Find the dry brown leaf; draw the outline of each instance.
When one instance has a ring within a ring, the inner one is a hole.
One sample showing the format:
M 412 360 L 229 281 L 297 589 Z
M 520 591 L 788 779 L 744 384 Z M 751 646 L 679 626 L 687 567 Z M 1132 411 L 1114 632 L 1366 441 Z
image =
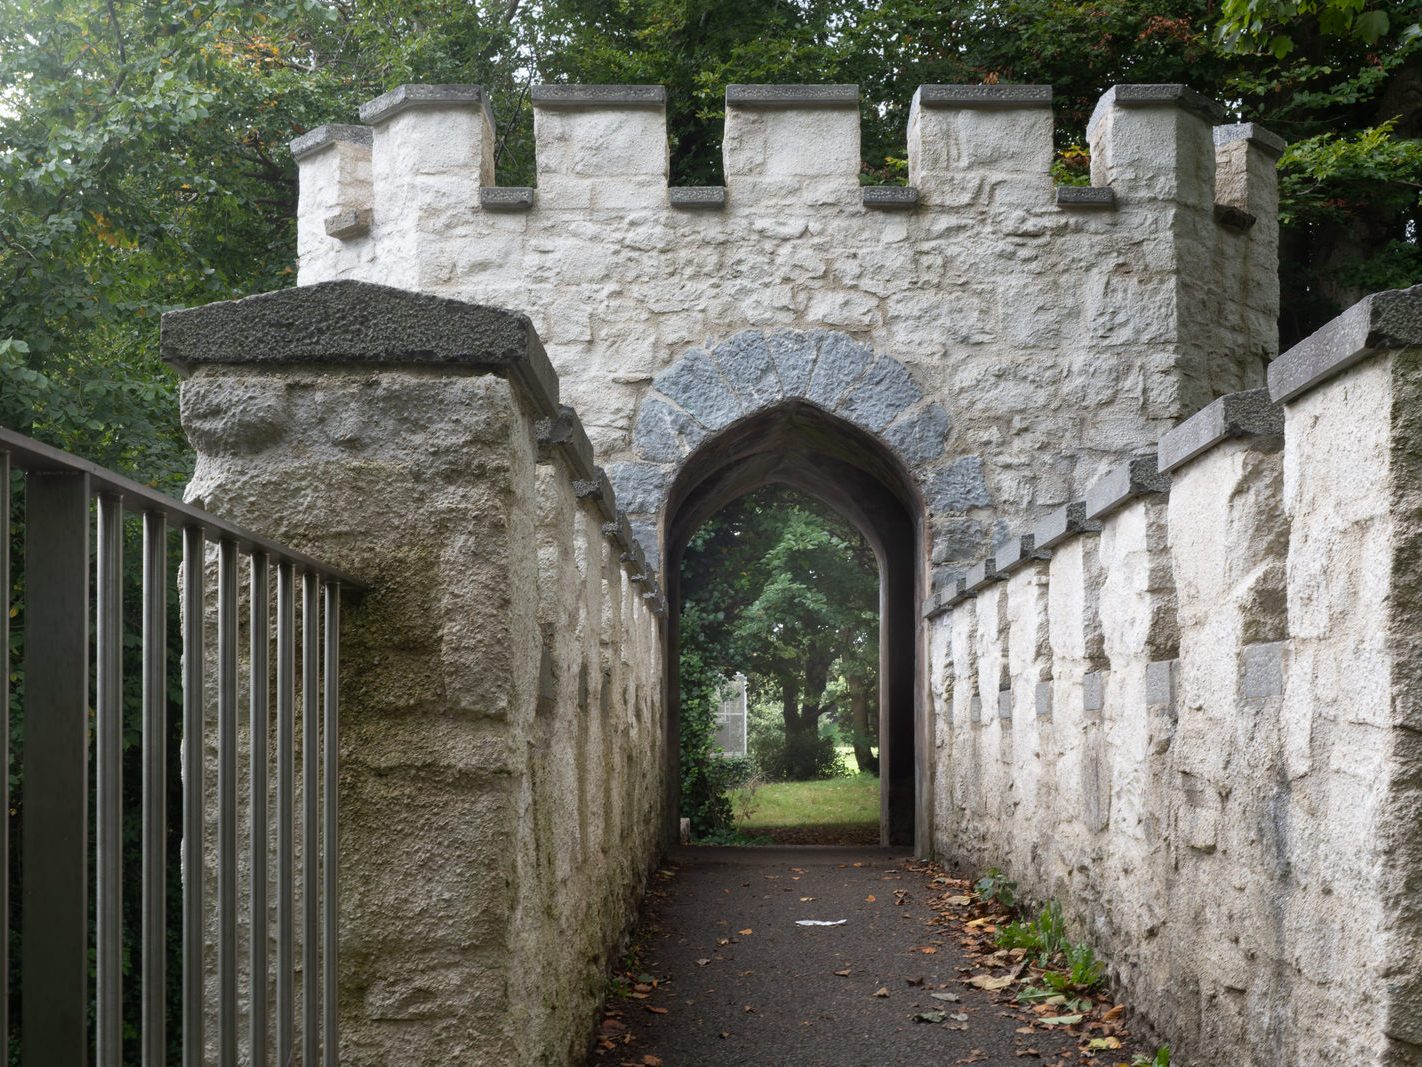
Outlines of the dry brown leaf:
M 749 936 L 753 934 L 753 930 L 750 928 L 746 928 L 738 931 L 739 936 Z
M 881 987 L 874 992 L 873 996 L 883 998 L 890 996 L 887 987 Z
M 644 1009 L 648 1012 L 660 1015 L 664 1015 L 668 1013 L 668 1009 L 664 1007 L 660 1007 L 652 1005 L 644 1005 Z

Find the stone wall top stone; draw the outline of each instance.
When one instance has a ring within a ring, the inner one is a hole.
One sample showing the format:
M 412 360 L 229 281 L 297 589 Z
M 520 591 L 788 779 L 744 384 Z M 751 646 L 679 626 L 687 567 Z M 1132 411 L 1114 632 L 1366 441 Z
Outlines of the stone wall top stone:
M 1053 87 L 1048 85 L 1006 84 L 926 84 L 919 87 L 916 100 L 921 107 L 984 108 L 1038 106 L 1050 106 L 1053 99 Z
M 666 88 L 660 85 L 602 84 L 544 84 L 531 87 L 530 98 L 534 106 L 545 108 L 582 108 L 627 107 L 666 108 Z
M 1389 349 L 1422 345 L 1422 284 L 1407 289 L 1386 291 L 1366 297 L 1276 359 L 1268 369 L 1268 385 L 1271 398 L 1277 402 L 1287 402 L 1376 352 Z
M 478 107 L 483 110 L 490 126 L 493 127 L 493 114 L 481 85 L 440 84 L 406 84 L 397 87 L 361 105 L 359 111 L 361 122 L 372 126 L 386 121 L 407 110 L 414 108 L 456 107 L 463 105 Z
M 1089 521 L 1103 518 L 1133 499 L 1143 495 L 1168 491 L 1170 479 L 1159 472 L 1157 455 L 1153 452 L 1131 457 L 1108 470 L 1087 492 L 1084 503 L 1085 519 Z
M 853 84 L 813 85 L 796 84 L 776 85 L 754 84 L 727 84 L 725 98 L 727 106 L 743 108 L 776 109 L 788 109 L 858 107 L 860 100 L 860 86 Z
M 1267 388 L 1228 394 L 1219 398 L 1161 437 L 1158 448 L 1159 470 L 1163 474 L 1177 469 L 1226 439 L 1243 436 L 1275 436 L 1284 433 L 1283 409 L 1271 401 Z
M 1288 144 L 1284 139 L 1263 127 L 1253 123 L 1238 123 L 1215 126 L 1213 130 L 1213 138 L 1216 146 L 1222 146 L 1238 141 L 1245 141 L 1263 151 L 1272 158 L 1277 159 L 1282 155 Z
M 346 143 L 369 147 L 373 140 L 373 131 L 369 126 L 346 124 L 325 124 L 309 131 L 291 141 L 289 147 L 294 159 L 299 160 L 323 148 L 336 143 Z
M 1037 522 L 1032 533 L 1034 545 L 1038 551 L 1048 550 L 1065 539 L 1078 533 L 1099 531 L 1099 523 L 1086 521 L 1086 505 L 1084 501 L 1075 501 L 1062 506 L 1049 513 Z
M 1112 87 L 1100 98 L 1088 123 L 1087 134 L 1089 141 L 1102 116 L 1113 108 L 1176 106 L 1196 114 L 1212 123 L 1220 122 L 1225 116 L 1225 111 L 1219 103 L 1184 84 L 1166 83 L 1162 84 L 1119 84 Z
M 343 363 L 420 366 L 456 366 L 506 372 L 523 387 L 540 416 L 558 415 L 559 382 L 529 318 L 520 313 L 353 280 L 342 280 L 278 291 L 164 314 L 159 349 L 164 360 L 182 372 L 203 364 L 332 364 Z

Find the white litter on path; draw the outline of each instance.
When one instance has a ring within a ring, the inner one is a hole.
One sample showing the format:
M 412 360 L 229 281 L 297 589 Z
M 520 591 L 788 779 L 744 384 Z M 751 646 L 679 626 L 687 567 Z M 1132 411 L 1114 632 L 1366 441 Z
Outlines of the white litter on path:
M 797 925 L 805 926 L 828 927 L 843 925 L 847 923 L 847 919 L 843 919 L 831 921 L 806 919 L 796 921 Z

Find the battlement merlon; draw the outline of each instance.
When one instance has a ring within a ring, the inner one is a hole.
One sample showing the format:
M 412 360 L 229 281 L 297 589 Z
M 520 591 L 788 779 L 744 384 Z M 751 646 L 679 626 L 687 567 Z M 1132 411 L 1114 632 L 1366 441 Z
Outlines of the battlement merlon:
M 860 186 L 860 92 L 856 85 L 732 85 L 727 88 L 724 140 L 725 187 L 669 190 L 665 88 L 656 85 L 541 85 L 532 91 L 538 186 L 530 190 L 494 186 L 494 122 L 481 87 L 405 85 L 361 107 L 362 126 L 328 126 L 293 143 L 301 174 L 299 248 L 302 284 L 354 276 L 441 292 L 463 273 L 453 249 L 514 240 L 536 216 L 617 220 L 662 217 L 672 226 L 716 229 L 715 216 L 824 215 L 851 227 L 863 216 L 866 240 L 891 217 L 930 226 L 935 215 L 971 216 L 989 231 L 1017 225 L 1020 214 L 1089 213 L 1077 228 L 1086 240 L 1117 227 L 1184 238 L 1177 249 L 1152 245 L 1151 259 L 1205 275 L 1234 260 L 1249 261 L 1249 273 L 1274 272 L 1277 138 L 1253 125 L 1213 126 L 1224 114 L 1217 104 L 1182 85 L 1118 85 L 1104 94 L 1090 122 L 1093 187 L 1052 189 L 1052 89 L 1033 85 L 924 85 L 915 93 L 906 135 L 911 188 L 870 196 Z M 1260 289 L 1249 296 L 1263 322 L 1276 299 Z

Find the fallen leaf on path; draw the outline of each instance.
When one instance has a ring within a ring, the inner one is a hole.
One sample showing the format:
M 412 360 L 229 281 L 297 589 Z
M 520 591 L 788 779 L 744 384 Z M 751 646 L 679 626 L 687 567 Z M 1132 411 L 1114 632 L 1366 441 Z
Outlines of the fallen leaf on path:
M 668 1009 L 664 1007 L 660 1007 L 652 1005 L 644 1005 L 644 1009 L 648 1012 L 660 1015 L 668 1014 Z
M 957 1003 L 960 999 L 958 995 L 946 992 L 932 992 L 928 995 L 933 999 L 953 1003 Z
M 846 977 L 850 976 L 851 972 L 852 971 L 848 968 L 841 970 L 837 970 L 832 973 L 837 976 Z
M 997 991 L 1005 988 L 1012 983 L 1014 977 L 1010 974 L 996 977 L 985 974 L 978 974 L 967 980 L 969 985 L 988 991 Z
M 1119 1004 L 1112 1007 L 1102 1015 L 1102 1022 L 1111 1022 L 1117 1020 L 1124 1012 L 1126 1006 Z
M 941 1011 L 918 1012 L 910 1017 L 915 1022 L 938 1024 L 943 1023 L 947 1017 L 946 1013 Z
M 706 966 L 712 961 L 708 958 L 700 958 L 695 961 L 698 966 Z
M 923 976 L 915 976 L 911 977 L 906 977 L 905 982 L 910 986 L 921 986 L 924 984 L 924 980 Z
M 1081 1014 L 1069 1014 L 1042 1018 L 1038 1021 L 1043 1025 L 1066 1026 L 1078 1025 L 1085 1017 Z
M 865 897 L 865 902 L 870 903 L 876 902 L 876 896 L 872 894 Z
M 878 997 L 885 998 L 889 996 L 889 992 L 887 987 L 881 987 L 874 992 L 873 996 Z
M 970 906 L 973 902 L 973 897 L 964 895 L 957 895 L 946 898 L 945 904 L 952 906 Z
M 1105 1037 L 1092 1039 L 1086 1043 L 1086 1048 L 1091 1051 L 1120 1049 L 1122 1045 L 1121 1041 L 1115 1037 Z
M 753 930 L 750 928 L 739 930 L 738 933 L 741 936 L 749 936 L 753 934 Z

